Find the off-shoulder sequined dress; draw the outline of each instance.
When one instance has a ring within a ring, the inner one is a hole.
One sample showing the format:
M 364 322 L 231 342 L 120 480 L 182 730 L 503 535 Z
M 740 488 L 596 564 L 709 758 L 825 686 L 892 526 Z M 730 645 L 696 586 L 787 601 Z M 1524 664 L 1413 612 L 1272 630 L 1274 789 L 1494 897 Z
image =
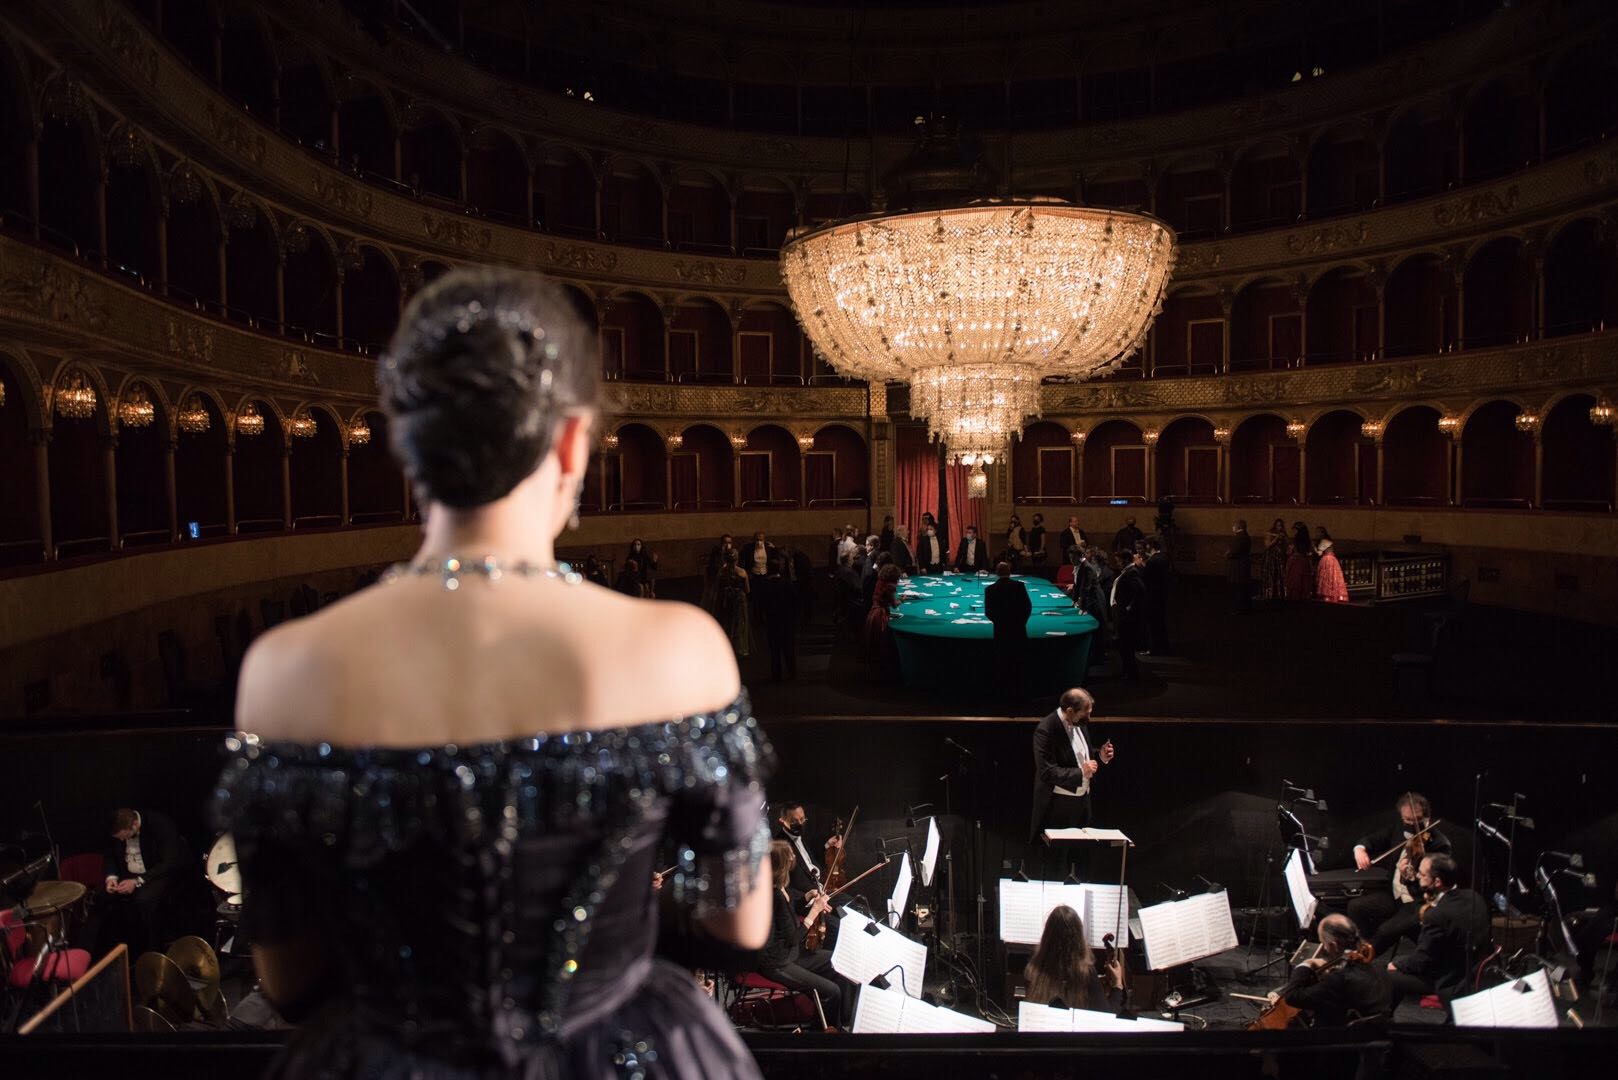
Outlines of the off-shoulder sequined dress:
M 721 712 L 631 727 L 467 745 L 416 749 L 337 747 L 232 736 L 213 806 L 215 824 L 234 833 L 245 883 L 244 923 L 258 941 L 284 940 L 313 928 L 327 940 L 334 960 L 331 998 L 295 1032 L 275 1071 L 286 1076 L 609 1078 L 756 1077 L 756 1066 L 722 1013 L 697 987 L 690 972 L 653 956 L 659 921 L 650 882 L 660 851 L 673 851 L 672 900 L 694 913 L 737 902 L 769 847 L 762 784 L 773 758 L 744 696 Z

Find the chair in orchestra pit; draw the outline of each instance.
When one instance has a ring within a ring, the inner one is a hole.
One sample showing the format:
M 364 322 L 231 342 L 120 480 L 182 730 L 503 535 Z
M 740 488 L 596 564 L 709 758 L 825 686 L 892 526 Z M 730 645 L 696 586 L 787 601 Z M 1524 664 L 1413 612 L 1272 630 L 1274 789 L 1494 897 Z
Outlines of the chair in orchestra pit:
M 59 875 L 61 880 L 77 882 L 84 885 L 92 895 L 102 887 L 105 879 L 104 856 L 99 852 L 87 852 L 66 857 L 60 862 Z
M 20 994 L 36 986 L 55 988 L 74 982 L 83 977 L 91 965 L 91 956 L 88 951 L 76 948 L 54 948 L 36 974 L 37 957 L 23 956 L 22 951 L 27 941 L 26 926 L 14 910 L 0 910 L 0 959 L 9 969 L 6 975 L 6 987 L 11 994 Z
M 819 1027 L 819 1021 L 814 998 L 811 994 L 793 990 L 756 972 L 747 972 L 736 977 L 733 982 L 733 997 L 726 1010 L 731 1020 L 741 1027 L 791 1028 L 807 1023 Z

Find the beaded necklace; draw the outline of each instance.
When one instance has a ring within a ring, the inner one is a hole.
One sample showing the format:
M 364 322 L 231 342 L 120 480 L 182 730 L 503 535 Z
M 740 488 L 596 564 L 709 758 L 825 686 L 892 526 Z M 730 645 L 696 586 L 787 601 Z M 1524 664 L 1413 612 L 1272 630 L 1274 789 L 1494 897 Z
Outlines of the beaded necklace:
M 500 581 L 509 574 L 525 578 L 547 578 L 560 580 L 571 585 L 580 583 L 585 579 L 564 561 L 548 566 L 521 560 L 507 565 L 494 555 L 488 555 L 479 560 L 470 560 L 451 555 L 417 562 L 395 564 L 384 573 L 380 579 L 383 584 L 392 584 L 406 577 L 438 576 L 444 589 L 448 591 L 458 591 L 462 576 L 471 575 L 480 576 L 492 583 Z

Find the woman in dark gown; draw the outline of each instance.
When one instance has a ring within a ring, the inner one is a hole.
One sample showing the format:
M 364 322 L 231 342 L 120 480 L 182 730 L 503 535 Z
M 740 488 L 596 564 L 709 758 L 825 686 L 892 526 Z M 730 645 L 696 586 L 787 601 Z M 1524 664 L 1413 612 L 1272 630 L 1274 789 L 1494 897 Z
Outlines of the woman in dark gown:
M 662 898 L 683 940 L 732 957 L 766 942 L 771 913 L 763 782 L 772 762 L 720 629 L 694 606 L 648 602 L 578 585 L 579 577 L 555 562 L 551 542 L 566 522 L 588 458 L 598 359 L 565 294 L 534 274 L 485 269 L 450 273 L 413 299 L 378 377 L 395 450 L 429 510 L 421 552 L 378 585 L 260 637 L 243 663 L 237 721 L 213 804 L 214 825 L 234 833 L 245 886 L 244 922 L 264 991 L 298 1027 L 272 1071 L 283 1076 L 492 1078 L 757 1077 L 757 1069 L 732 1027 L 686 969 L 654 956 Z M 600 639 L 621 641 L 640 658 L 634 680 L 598 648 Z M 665 846 L 678 862 L 656 893 L 652 881 Z
M 1294 523 L 1291 549 L 1284 567 L 1284 596 L 1288 601 L 1307 601 L 1313 596 L 1315 572 L 1313 553 L 1314 547 L 1307 526 L 1302 521 Z
M 1266 536 L 1261 565 L 1262 596 L 1266 601 L 1277 602 L 1285 599 L 1285 568 L 1288 558 L 1290 543 L 1283 519 L 1276 518 Z

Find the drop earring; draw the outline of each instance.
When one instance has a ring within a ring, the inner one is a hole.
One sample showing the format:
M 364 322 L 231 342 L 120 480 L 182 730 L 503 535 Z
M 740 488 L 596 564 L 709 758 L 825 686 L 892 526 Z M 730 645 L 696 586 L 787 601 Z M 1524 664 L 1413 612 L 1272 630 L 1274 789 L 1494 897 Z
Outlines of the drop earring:
M 580 526 L 580 514 L 584 482 L 582 478 L 576 483 L 573 501 L 573 508 L 568 523 L 568 529 L 577 530 Z

